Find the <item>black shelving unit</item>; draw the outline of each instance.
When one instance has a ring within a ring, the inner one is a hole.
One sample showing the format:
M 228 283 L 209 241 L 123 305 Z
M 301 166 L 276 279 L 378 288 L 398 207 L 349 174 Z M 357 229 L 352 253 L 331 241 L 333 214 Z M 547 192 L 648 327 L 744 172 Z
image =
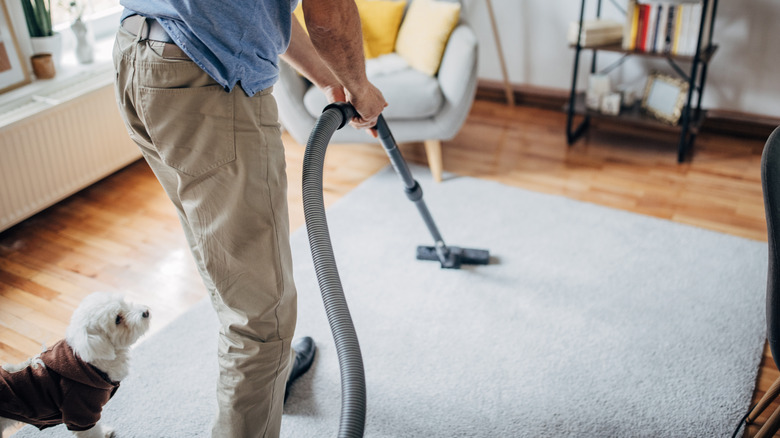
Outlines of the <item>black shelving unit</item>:
M 706 116 L 706 111 L 701 109 L 701 102 L 706 81 L 708 65 L 718 46 L 711 43 L 717 9 L 717 0 L 700 0 L 703 5 L 695 56 L 683 56 L 666 53 L 650 53 L 623 49 L 621 44 L 587 47 L 581 45 L 581 31 L 576 44 L 571 46 L 575 51 L 574 64 L 569 102 L 565 108 L 567 115 L 567 141 L 570 146 L 579 139 L 589 127 L 591 117 L 618 120 L 637 126 L 667 131 L 679 132 L 678 162 L 682 162 L 692 147 L 699 129 Z M 592 75 L 597 72 L 597 55 L 599 51 L 614 52 L 624 54 L 619 60 L 609 66 L 607 70 L 614 69 L 631 56 L 653 57 L 666 59 L 675 72 L 689 84 L 688 93 L 679 123 L 673 126 L 658 121 L 640 110 L 641 103 L 638 101 L 633 108 L 623 109 L 619 115 L 612 116 L 586 109 L 584 93 L 578 93 L 576 89 L 580 57 L 583 50 L 589 50 L 593 52 L 590 71 Z M 710 5 L 713 7 L 707 47 L 701 47 L 705 29 L 704 25 Z M 581 8 L 579 18 L 580 30 L 583 25 L 587 0 L 581 0 Z M 601 18 L 602 0 L 597 0 L 596 18 Z M 627 12 L 614 0 L 610 0 L 613 6 L 625 14 Z M 574 128 L 575 115 L 584 117 L 582 121 Z M 690 64 L 689 68 L 683 69 L 679 64 Z M 697 96 L 694 101 L 694 92 Z

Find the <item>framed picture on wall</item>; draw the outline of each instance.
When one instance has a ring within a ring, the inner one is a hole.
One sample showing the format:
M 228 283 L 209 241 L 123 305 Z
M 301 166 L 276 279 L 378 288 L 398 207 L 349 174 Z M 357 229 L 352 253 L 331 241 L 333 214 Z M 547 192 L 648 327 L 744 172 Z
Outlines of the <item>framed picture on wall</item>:
M 12 28 L 5 2 L 5 0 L 0 0 L 0 93 L 8 91 L 26 84 L 31 81 L 29 72 L 26 64 L 23 60 L 17 43 Z

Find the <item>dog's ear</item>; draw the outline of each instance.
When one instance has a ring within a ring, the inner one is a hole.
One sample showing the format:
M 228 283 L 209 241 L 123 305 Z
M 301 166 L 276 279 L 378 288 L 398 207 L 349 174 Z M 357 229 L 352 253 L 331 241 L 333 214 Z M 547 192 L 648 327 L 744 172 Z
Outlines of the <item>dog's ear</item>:
M 85 329 L 69 331 L 67 338 L 68 343 L 76 354 L 83 360 L 88 363 L 97 360 L 113 360 L 116 356 L 115 350 L 113 344 L 103 335 L 93 327 L 86 327 Z
M 96 360 L 112 360 L 116 358 L 116 352 L 110 336 L 116 325 L 115 321 L 118 310 L 117 301 L 113 295 L 105 293 L 93 293 L 84 298 L 73 314 L 66 332 L 66 340 L 77 355 L 86 362 L 92 362 Z
M 88 362 L 94 361 L 95 359 L 106 360 L 112 360 L 116 358 L 115 348 L 112 343 L 108 340 L 106 336 L 99 334 L 92 334 L 88 333 L 87 336 L 88 340 L 87 345 L 88 352 L 85 354 L 91 357 L 87 359 L 82 356 L 82 359 Z

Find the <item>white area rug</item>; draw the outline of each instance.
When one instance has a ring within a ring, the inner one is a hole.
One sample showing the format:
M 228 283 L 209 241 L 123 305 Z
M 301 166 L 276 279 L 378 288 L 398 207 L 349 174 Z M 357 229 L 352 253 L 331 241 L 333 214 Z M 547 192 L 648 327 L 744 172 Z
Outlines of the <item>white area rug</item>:
M 448 244 L 489 249 L 498 263 L 459 270 L 441 270 L 437 263 L 414 260 L 416 244 L 431 244 L 427 231 L 397 177 L 389 168 L 367 181 L 327 212 L 341 277 L 363 350 L 368 386 L 367 437 L 728 437 L 750 403 L 765 336 L 764 305 L 767 257 L 765 244 L 643 216 L 465 177 L 432 184 L 425 168 L 412 167 L 424 188 L 426 201 Z M 135 350 L 134 370 L 104 411 L 104 418 L 116 427 L 121 437 L 208 437 L 214 410 L 215 360 L 217 322 L 205 301 Z M 300 308 L 298 335 L 312 335 L 320 346 L 314 368 L 294 386 L 283 421 L 283 437 L 335 437 L 339 425 L 340 389 L 337 358 L 315 277 L 304 228 L 292 236 Z M 35 429 L 25 428 L 17 437 L 42 436 Z M 61 425 L 45 436 L 69 436 Z

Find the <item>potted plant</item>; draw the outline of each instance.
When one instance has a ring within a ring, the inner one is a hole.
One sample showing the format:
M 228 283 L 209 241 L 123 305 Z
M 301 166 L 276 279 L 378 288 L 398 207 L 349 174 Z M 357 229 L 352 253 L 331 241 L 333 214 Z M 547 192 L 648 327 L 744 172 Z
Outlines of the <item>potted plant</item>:
M 53 31 L 51 16 L 51 0 L 21 0 L 33 49 L 33 67 L 35 68 L 36 59 L 40 62 L 46 56 L 37 56 L 49 54 L 52 59 L 55 66 L 59 63 L 62 43 L 60 34 Z M 51 74 L 53 77 L 53 70 Z

